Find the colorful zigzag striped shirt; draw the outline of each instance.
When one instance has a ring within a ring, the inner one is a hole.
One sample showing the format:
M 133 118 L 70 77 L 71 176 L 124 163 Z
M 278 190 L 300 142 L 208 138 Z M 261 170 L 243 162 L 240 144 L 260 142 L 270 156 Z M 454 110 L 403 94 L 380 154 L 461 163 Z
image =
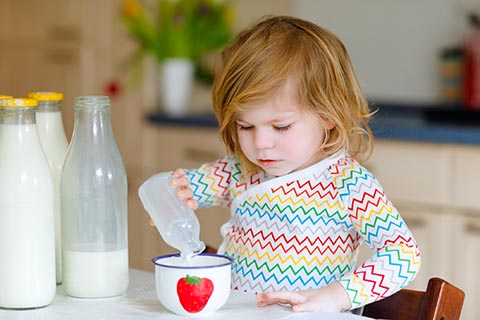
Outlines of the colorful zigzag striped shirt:
M 407 226 L 384 192 L 377 179 L 349 155 L 340 154 L 325 159 L 305 169 L 280 177 L 273 177 L 264 172 L 253 174 L 245 174 L 235 157 L 229 156 L 187 172 L 195 196 L 201 207 L 223 206 L 231 209 L 231 218 L 222 228 L 223 242 L 218 252 L 233 257 L 232 288 L 250 292 L 262 292 L 274 290 L 285 290 L 294 291 L 318 288 L 327 285 L 333 281 L 339 281 L 345 288 L 351 300 L 353 309 L 391 295 L 409 284 L 415 277 L 420 267 L 420 255 L 417 244 Z M 358 250 L 363 241 L 371 248 L 372 256 L 362 264 L 357 265 Z

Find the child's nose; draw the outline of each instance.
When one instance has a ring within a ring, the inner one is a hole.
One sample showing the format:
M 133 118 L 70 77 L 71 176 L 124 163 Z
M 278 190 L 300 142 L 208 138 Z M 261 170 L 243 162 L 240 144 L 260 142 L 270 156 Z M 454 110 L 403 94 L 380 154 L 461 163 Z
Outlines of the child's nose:
M 271 148 L 275 145 L 273 136 L 268 132 L 265 130 L 257 130 L 255 133 L 254 142 L 255 148 L 258 149 L 267 149 Z

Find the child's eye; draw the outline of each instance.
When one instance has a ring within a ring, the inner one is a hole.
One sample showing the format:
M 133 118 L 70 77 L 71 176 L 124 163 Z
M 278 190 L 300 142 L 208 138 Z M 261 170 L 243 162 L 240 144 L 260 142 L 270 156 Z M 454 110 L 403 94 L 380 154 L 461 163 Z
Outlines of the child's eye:
M 253 126 L 249 125 L 247 125 L 237 124 L 238 129 L 241 130 L 249 130 L 253 129 Z
M 289 130 L 291 128 L 291 124 L 287 124 L 289 125 L 274 126 L 274 129 L 278 131 L 282 131 L 281 132 Z

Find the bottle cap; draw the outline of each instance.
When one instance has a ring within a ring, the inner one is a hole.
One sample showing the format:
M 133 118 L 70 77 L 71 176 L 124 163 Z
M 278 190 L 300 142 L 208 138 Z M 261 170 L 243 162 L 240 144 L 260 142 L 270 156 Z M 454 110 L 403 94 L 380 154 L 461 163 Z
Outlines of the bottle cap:
M 12 96 L 6 95 L 0 95 L 0 100 L 3 99 L 9 99 L 14 98 Z
M 43 91 L 39 91 L 37 92 L 32 92 L 28 93 L 27 97 L 31 99 L 34 99 L 40 101 L 52 101 L 63 100 L 64 96 L 62 93 L 54 92 Z
M 37 107 L 38 104 L 37 100 L 25 98 L 10 98 L 6 99 L 0 100 L 0 107 Z

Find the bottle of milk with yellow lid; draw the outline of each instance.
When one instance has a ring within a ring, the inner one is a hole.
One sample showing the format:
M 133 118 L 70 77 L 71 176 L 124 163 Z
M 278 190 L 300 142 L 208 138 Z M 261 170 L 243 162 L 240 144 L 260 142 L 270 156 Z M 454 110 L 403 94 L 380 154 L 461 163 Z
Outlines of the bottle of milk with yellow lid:
M 52 178 L 47 160 L 41 146 L 38 136 L 35 119 L 35 109 L 38 101 L 31 99 L 0 99 L 0 282 L 1 286 L 0 295 L 0 308 L 25 309 L 42 307 L 50 304 L 54 297 L 56 289 L 55 276 L 54 208 L 54 194 Z
M 60 182 L 61 174 L 68 146 L 68 141 L 66 137 L 63 125 L 61 108 L 64 94 L 56 92 L 30 92 L 27 97 L 38 101 L 38 105 L 36 113 L 36 119 L 37 129 L 41 144 L 47 158 L 49 164 L 53 179 L 55 198 L 55 247 L 56 269 L 56 283 L 59 284 L 62 282 L 61 257 L 61 226 L 60 217 L 61 213 L 60 196 Z

